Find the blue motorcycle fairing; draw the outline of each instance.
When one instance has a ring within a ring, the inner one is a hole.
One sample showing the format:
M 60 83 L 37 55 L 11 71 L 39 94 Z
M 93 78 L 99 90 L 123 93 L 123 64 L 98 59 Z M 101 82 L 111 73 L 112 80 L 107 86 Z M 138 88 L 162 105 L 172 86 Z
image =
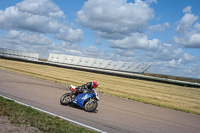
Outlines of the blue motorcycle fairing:
M 89 98 L 90 98 L 94 95 L 93 94 L 87 93 L 82 93 L 84 94 L 80 94 L 73 100 L 71 101 L 81 107 L 83 107 L 84 102 Z

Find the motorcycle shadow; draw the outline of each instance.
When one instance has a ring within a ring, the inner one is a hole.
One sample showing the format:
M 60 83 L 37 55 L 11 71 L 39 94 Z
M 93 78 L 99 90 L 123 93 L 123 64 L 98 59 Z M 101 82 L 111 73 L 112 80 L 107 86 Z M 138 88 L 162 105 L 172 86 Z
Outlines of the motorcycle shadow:
M 77 105 L 73 103 L 72 103 L 68 105 L 70 106 L 68 107 L 71 107 L 75 109 L 82 110 L 86 112 L 88 111 L 85 111 L 84 109 Z M 89 113 L 97 113 L 99 111 L 97 109 L 91 112 L 88 112 Z

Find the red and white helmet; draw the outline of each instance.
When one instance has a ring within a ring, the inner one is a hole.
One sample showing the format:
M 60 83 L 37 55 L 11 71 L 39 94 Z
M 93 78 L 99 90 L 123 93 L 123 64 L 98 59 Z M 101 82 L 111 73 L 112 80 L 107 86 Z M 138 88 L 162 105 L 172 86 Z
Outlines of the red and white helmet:
M 98 86 L 98 82 L 97 81 L 93 81 L 92 84 L 93 88 L 96 88 Z

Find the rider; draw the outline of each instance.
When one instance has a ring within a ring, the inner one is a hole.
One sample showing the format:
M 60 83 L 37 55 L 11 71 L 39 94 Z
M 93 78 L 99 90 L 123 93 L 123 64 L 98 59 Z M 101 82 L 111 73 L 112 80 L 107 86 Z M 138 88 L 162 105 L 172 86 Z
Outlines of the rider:
M 72 96 L 74 93 L 78 93 L 89 92 L 87 91 L 94 89 L 92 88 L 97 88 L 98 86 L 98 82 L 96 81 L 92 81 L 94 82 L 89 82 L 83 85 L 76 88 L 76 91 L 72 92 Z
M 83 92 L 91 90 L 94 88 L 97 88 L 98 84 L 98 82 L 96 81 L 92 81 L 94 82 L 89 82 L 83 85 L 76 88 L 76 92 L 80 93 Z

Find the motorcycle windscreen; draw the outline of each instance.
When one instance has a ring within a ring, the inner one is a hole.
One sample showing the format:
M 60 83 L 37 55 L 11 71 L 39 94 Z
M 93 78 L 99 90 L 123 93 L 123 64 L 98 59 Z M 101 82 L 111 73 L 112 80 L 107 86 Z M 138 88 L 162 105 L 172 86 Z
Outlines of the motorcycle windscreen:
M 84 93 L 79 95 L 73 100 L 73 103 L 77 104 L 78 106 L 83 107 L 84 102 L 89 98 L 90 98 L 94 95 L 89 93 L 88 93 Z

